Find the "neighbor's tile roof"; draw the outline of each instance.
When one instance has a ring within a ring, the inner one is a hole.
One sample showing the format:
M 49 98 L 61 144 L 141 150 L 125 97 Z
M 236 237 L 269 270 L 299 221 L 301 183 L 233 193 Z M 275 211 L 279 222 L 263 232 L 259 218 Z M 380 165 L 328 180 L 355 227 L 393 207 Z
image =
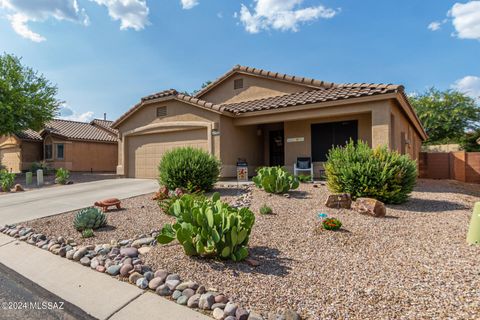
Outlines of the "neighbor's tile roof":
M 301 92 L 266 98 L 240 102 L 236 103 L 221 104 L 222 109 L 237 114 L 255 111 L 267 110 L 309 104 L 353 98 L 363 97 L 396 92 L 403 90 L 403 86 L 387 84 L 377 84 L 355 83 L 349 84 L 335 84 L 335 86 L 325 89 L 321 89 Z
M 67 139 L 78 140 L 94 141 L 105 142 L 116 142 L 117 140 L 116 136 L 89 123 L 80 122 L 68 120 L 54 119 L 46 124 L 45 128 L 42 132 L 46 132 L 63 137 Z
M 31 140 L 42 141 L 42 139 L 41 135 L 37 132 L 33 130 L 29 129 L 25 130 L 16 134 L 16 136 L 22 140 Z
M 336 85 L 333 83 L 315 79 L 290 75 L 285 74 L 247 66 L 236 65 L 230 70 L 212 82 L 207 86 L 195 94 L 195 97 L 200 97 L 204 94 L 212 89 L 218 84 L 224 80 L 229 77 L 234 73 L 239 72 L 272 79 L 289 82 L 306 86 L 314 88 L 328 88 Z

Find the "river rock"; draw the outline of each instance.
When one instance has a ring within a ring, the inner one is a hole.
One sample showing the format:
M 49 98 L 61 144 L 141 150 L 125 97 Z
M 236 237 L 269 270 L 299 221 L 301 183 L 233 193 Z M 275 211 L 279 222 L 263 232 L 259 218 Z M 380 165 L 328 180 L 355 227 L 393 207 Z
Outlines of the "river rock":
M 259 314 L 255 312 L 250 312 L 249 317 L 248 315 L 248 320 L 264 320 L 264 318 Z
M 73 256 L 73 260 L 78 261 L 88 252 L 88 248 L 86 247 L 80 247 L 75 253 Z
M 149 285 L 148 285 L 150 289 L 154 290 L 163 283 L 163 279 L 159 277 L 156 277 L 149 281 Z
M 148 280 L 142 277 L 142 278 L 137 279 L 136 283 L 137 287 L 138 287 L 142 289 L 146 289 L 148 285 Z
M 209 310 L 214 303 L 214 298 L 213 294 L 209 293 L 205 293 L 200 296 L 199 303 L 199 308 L 205 310 Z
M 122 277 L 124 277 L 128 276 L 129 272 L 135 268 L 130 264 L 124 264 L 120 269 L 120 273 Z
M 179 297 L 176 302 L 181 305 L 187 305 L 188 300 L 189 298 L 183 295 Z
M 223 320 L 224 318 L 224 312 L 223 310 L 219 308 L 215 308 L 213 311 L 213 318 L 219 320 Z
M 191 308 L 197 308 L 199 305 L 199 300 L 201 295 L 199 294 L 195 294 L 189 298 L 187 302 L 187 306 Z
M 103 266 L 100 265 L 96 267 L 96 271 L 101 272 L 102 272 L 102 273 L 106 271 L 106 268 Z
M 109 267 L 108 267 L 106 271 L 109 274 L 113 276 L 115 276 L 119 274 L 120 270 L 121 267 L 118 265 L 113 265 Z
M 284 314 L 285 320 L 301 320 L 301 319 L 300 315 L 296 312 L 292 310 L 286 310 Z
M 223 294 L 219 294 L 215 296 L 215 303 L 226 303 L 228 302 L 228 298 Z
M 247 312 L 244 308 L 238 307 L 235 314 L 237 320 L 247 320 L 249 315 L 248 310 Z
M 126 248 L 121 248 L 120 250 L 120 254 L 130 257 L 134 257 L 138 256 L 138 249 L 133 247 L 128 247 Z M 112 251 L 113 253 L 113 248 Z
M 143 277 L 140 273 L 136 272 L 132 272 L 134 273 L 130 274 L 129 278 L 129 282 L 133 284 L 136 283 L 137 280 Z
M 155 290 L 158 295 L 163 296 L 169 296 L 171 294 L 171 290 L 164 284 L 162 284 Z
M 179 284 L 180 284 L 180 280 L 167 280 L 165 283 L 166 286 L 170 288 L 169 289 L 173 291 L 173 289 L 174 291 Z
M 144 238 L 138 239 L 132 242 L 132 247 L 139 248 L 143 246 L 144 245 L 148 245 L 154 241 L 155 239 L 152 237 L 146 237 Z
M 188 298 L 189 298 L 195 294 L 195 291 L 193 289 L 189 288 L 188 288 L 184 290 L 183 290 L 182 294 Z
M 175 290 L 172 295 L 172 299 L 177 300 L 182 294 L 182 292 L 178 290 Z
M 232 302 L 228 302 L 224 308 L 225 316 L 235 316 L 236 311 L 238 307 L 238 305 L 237 304 Z
M 80 263 L 84 266 L 90 266 L 90 260 L 91 262 L 90 258 L 86 257 L 82 257 L 80 260 Z

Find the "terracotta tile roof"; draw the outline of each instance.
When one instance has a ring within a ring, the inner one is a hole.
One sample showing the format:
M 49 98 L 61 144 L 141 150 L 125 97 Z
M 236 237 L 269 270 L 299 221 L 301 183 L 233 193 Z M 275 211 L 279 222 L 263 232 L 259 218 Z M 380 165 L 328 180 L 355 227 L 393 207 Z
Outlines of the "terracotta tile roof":
M 44 128 L 41 133 L 47 132 L 55 135 L 60 136 L 66 139 L 79 140 L 91 141 L 108 142 L 116 142 L 117 140 L 116 136 L 89 123 L 80 122 L 67 120 L 55 119 L 46 124 Z
M 16 136 L 22 140 L 29 140 L 42 141 L 42 139 L 41 135 L 37 132 L 33 130 L 29 129 L 25 130 L 16 134 Z
M 237 65 L 223 75 L 215 80 L 197 93 L 196 93 L 195 97 L 199 98 L 200 97 L 212 89 L 218 84 L 235 73 L 240 72 L 254 75 L 277 80 L 290 82 L 296 84 L 304 85 L 308 87 L 315 88 L 328 88 L 334 86 L 334 83 L 324 81 L 305 77 L 294 76 L 276 72 L 268 71 L 263 69 L 250 67 L 246 66 Z
M 320 89 L 295 93 L 279 96 L 260 99 L 247 101 L 237 103 L 221 104 L 222 108 L 235 114 L 239 114 L 248 112 L 273 109 L 331 101 L 370 96 L 403 91 L 403 86 L 387 84 L 377 84 L 355 83 L 349 84 L 336 84 L 332 87 L 325 89 Z
M 97 125 L 102 128 L 116 135 L 118 134 L 118 130 L 115 129 L 111 127 L 113 123 L 113 121 L 100 119 L 94 119 L 89 123 L 92 124 Z
M 112 123 L 111 127 L 114 128 L 125 119 L 137 110 L 146 102 L 153 100 L 164 98 L 170 98 L 175 99 L 196 105 L 201 107 L 210 109 L 215 110 L 221 112 L 225 110 L 222 107 L 213 103 L 209 102 L 181 93 L 174 89 L 169 89 L 154 94 L 143 97 L 140 102 L 135 105 L 121 116 L 116 121 Z

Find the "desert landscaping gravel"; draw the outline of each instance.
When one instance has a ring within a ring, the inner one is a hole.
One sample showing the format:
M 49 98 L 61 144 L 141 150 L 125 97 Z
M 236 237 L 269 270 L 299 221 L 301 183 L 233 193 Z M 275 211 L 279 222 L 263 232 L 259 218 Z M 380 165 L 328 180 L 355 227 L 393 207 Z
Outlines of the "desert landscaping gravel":
M 186 257 L 179 244 L 153 247 L 143 258 L 145 264 L 155 269 L 164 269 L 221 291 L 245 307 L 267 316 L 269 312 L 290 309 L 296 310 L 308 319 L 480 319 L 480 247 L 467 246 L 465 238 L 474 202 L 480 200 L 480 186 L 447 181 L 420 180 L 410 200 L 405 205 L 388 205 L 385 219 L 363 216 L 350 210 L 329 209 L 323 205 L 329 193 L 325 186 L 314 187 L 310 184 L 302 184 L 298 190 L 290 192 L 290 197 L 271 195 L 252 187 L 250 191 L 227 187 L 218 189 L 228 202 L 251 201 L 251 208 L 256 214 L 256 222 L 250 238 L 250 256 L 261 263 L 256 268 L 246 264 Z M 68 213 L 27 222 L 28 226 L 49 236 L 61 236 L 74 239 L 78 243 L 96 244 L 131 238 L 148 233 L 174 219 L 163 214 L 149 195 L 124 200 L 122 204 L 126 210 L 108 212 L 108 227 L 96 230 L 94 238 L 83 239 L 71 224 L 75 213 Z M 336 232 L 320 230 L 317 213 L 327 213 L 329 217 L 339 218 L 343 224 L 342 230 Z M 264 203 L 273 209 L 273 215 L 261 215 L 257 212 Z

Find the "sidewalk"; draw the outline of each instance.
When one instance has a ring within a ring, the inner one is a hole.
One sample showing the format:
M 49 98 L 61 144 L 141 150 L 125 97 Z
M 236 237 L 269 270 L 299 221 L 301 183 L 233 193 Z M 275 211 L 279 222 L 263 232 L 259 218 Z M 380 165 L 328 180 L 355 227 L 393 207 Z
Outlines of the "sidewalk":
M 107 319 L 124 320 L 139 318 L 165 320 L 212 320 L 207 316 L 163 298 L 155 294 L 140 289 L 133 285 L 118 280 L 107 275 L 92 270 L 79 264 L 52 254 L 49 252 L 35 247 L 7 236 L 0 234 L 0 263 L 29 279 L 50 292 L 78 307 L 94 317 L 100 319 Z

